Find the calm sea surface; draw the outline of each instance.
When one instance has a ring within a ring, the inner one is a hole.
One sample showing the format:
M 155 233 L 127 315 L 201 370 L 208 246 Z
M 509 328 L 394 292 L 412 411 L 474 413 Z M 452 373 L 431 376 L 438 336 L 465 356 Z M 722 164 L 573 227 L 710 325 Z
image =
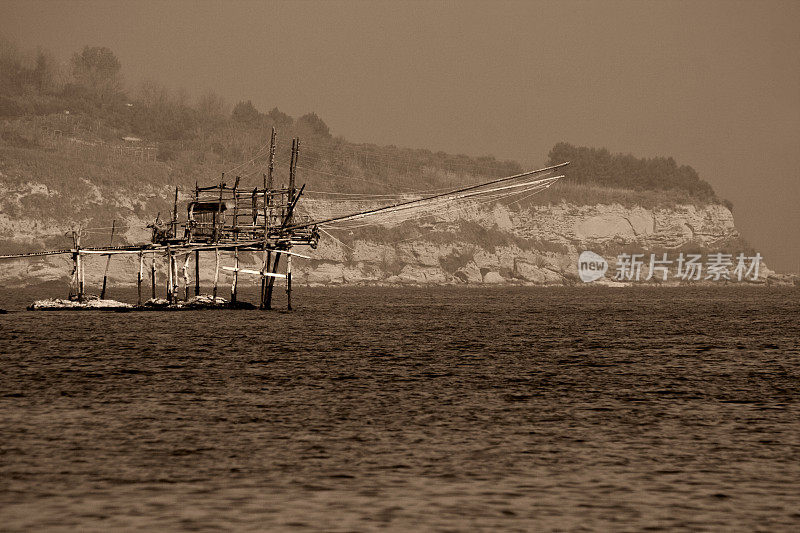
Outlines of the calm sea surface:
M 296 311 L 97 312 L 14 312 L 0 316 L 0 530 L 290 530 L 362 531 L 384 528 L 399 530 L 632 530 L 798 531 L 800 527 L 800 298 L 798 289 L 674 288 L 609 289 L 584 287 L 536 289 L 306 289 L 296 291 Z M 30 291 L 1 294 L 0 307 L 20 310 L 37 295 Z

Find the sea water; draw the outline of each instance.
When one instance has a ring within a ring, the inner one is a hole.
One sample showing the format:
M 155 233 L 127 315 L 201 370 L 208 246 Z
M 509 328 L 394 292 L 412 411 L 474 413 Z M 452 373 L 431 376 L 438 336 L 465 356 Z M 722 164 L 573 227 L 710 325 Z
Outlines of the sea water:
M 800 310 L 797 289 L 741 288 L 578 288 L 296 289 L 293 311 L 82 312 L 30 312 L 20 310 L 41 293 L 5 291 L 0 307 L 16 311 L 0 316 L 0 520 L 5 530 L 297 530 L 364 531 L 387 527 L 399 530 L 796 530 L 800 525 Z M 136 295 L 115 293 L 111 297 L 133 301 Z

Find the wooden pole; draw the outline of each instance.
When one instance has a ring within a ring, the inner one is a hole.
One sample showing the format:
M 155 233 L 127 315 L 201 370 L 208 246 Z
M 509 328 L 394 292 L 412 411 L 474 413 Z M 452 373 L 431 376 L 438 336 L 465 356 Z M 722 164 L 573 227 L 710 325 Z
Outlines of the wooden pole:
M 79 281 L 79 273 L 78 256 L 77 251 L 72 253 L 73 265 L 73 270 L 71 276 L 70 288 L 69 295 L 71 301 L 73 297 L 77 298 Z
M 234 248 L 234 268 L 233 277 L 231 287 L 231 303 L 236 305 L 237 301 L 237 295 L 238 273 L 239 263 L 238 252 L 238 248 Z
M 151 297 L 154 301 L 156 298 L 156 254 L 157 253 L 153 252 L 151 260 Z
M 76 263 L 77 281 L 76 285 L 77 291 L 77 298 L 78 302 L 83 302 L 83 284 L 82 263 L 82 259 L 80 251 L 79 251 L 75 254 L 76 258 Z
M 268 172 L 264 177 L 264 243 L 265 253 L 263 271 L 267 272 L 271 265 L 271 251 L 267 249 L 269 236 L 272 211 L 272 197 L 274 164 L 276 144 L 276 131 L 274 126 L 271 131 Z M 271 286 L 266 277 L 262 277 L 261 284 L 261 294 L 260 309 L 269 309 L 271 304 Z M 268 286 L 269 288 L 269 297 L 268 294 Z
M 570 163 L 566 162 L 560 164 L 547 167 L 497 179 L 482 183 L 418 199 L 401 202 L 391 205 L 347 215 L 338 216 L 326 219 L 291 225 L 288 229 L 298 229 L 313 226 L 317 226 L 336 221 L 353 220 L 363 218 L 368 215 L 386 211 L 397 210 L 397 208 L 445 197 L 452 195 L 474 190 L 479 188 L 510 181 L 524 177 L 547 172 L 551 173 L 556 169 L 564 167 Z M 461 197 L 466 197 L 470 195 L 464 195 Z
M 108 254 L 103 279 L 103 281 L 100 298 L 101 300 L 105 299 L 106 290 L 107 286 L 107 277 L 110 264 L 111 254 Z M 113 241 L 115 229 L 115 220 L 112 220 L 112 224 L 110 242 L 109 246 L 113 246 Z
M 268 281 L 267 290 L 267 294 L 266 309 L 271 309 L 272 297 L 275 277 L 270 277 Z M 276 274 L 279 266 L 280 254 L 276 253 L 271 273 Z
M 172 304 L 173 288 L 173 259 L 169 244 L 167 246 L 166 254 L 168 275 L 167 280 L 167 297 L 168 303 Z
M 255 228 L 257 227 L 258 209 L 258 189 L 254 188 L 251 194 L 251 213 L 252 219 L 253 231 L 255 234 Z
M 295 158 L 294 161 L 294 166 L 292 178 L 291 190 L 292 200 L 296 199 L 296 193 L 297 167 L 299 158 L 300 150 L 301 143 L 300 138 L 297 138 Z
M 218 283 L 219 273 L 219 266 L 220 260 L 219 249 L 215 247 L 215 267 L 213 285 L 213 297 L 214 303 L 216 303 Z
M 238 220 L 239 216 L 238 209 L 238 198 L 237 193 L 240 180 L 240 176 L 237 176 L 234 184 L 233 191 L 233 228 L 234 240 L 238 240 L 239 231 L 238 230 Z
M 172 221 L 172 236 L 174 239 L 177 235 L 177 215 L 178 193 L 178 188 L 176 185 L 175 190 L 174 201 Z
M 78 281 L 77 285 L 78 293 L 77 297 L 79 302 L 83 302 L 84 298 L 84 264 L 82 256 L 80 251 L 81 241 L 81 230 L 79 230 L 76 235 L 75 239 L 77 255 L 77 268 L 78 276 L 77 281 Z
M 142 291 L 143 271 L 144 253 L 140 251 L 139 254 L 139 267 L 137 279 L 137 291 L 138 295 L 137 304 L 138 306 L 142 306 Z
M 187 253 L 185 257 L 183 268 L 183 273 L 185 293 L 185 300 L 189 300 L 189 291 L 190 291 L 189 287 L 190 283 L 189 274 L 189 265 L 191 254 Z
M 287 304 L 287 308 L 290 312 L 292 309 L 291 291 L 292 287 L 292 256 L 287 254 L 286 263 L 286 284 Z
M 85 269 L 84 260 L 80 251 L 78 251 L 79 278 L 79 286 L 78 301 L 83 303 L 85 295 L 84 293 L 85 285 Z
M 264 241 L 266 244 L 269 234 L 269 187 L 264 187 Z M 265 174 L 264 180 L 266 183 L 267 179 Z
M 272 188 L 273 178 L 274 163 L 276 143 L 276 131 L 273 126 L 271 131 L 270 150 L 269 155 L 268 176 L 268 180 L 265 184 L 265 188 L 270 189 Z
M 82 257 L 80 252 L 81 238 L 81 231 L 73 231 L 72 232 L 74 251 L 73 255 L 74 269 L 74 277 L 76 297 L 79 302 L 83 302 L 84 292 L 84 285 Z
M 189 222 L 189 215 L 187 211 L 187 216 L 186 235 L 185 235 L 187 242 L 192 242 L 193 238 L 194 238 L 193 231 L 194 228 L 192 226 Z M 194 196 L 194 200 L 196 203 L 199 199 L 199 186 L 196 180 L 195 187 Z
M 77 232 L 73 230 L 70 234 L 73 240 L 72 259 L 73 263 L 73 267 L 69 289 L 69 299 L 77 298 L 79 276 L 78 278 L 78 260 L 77 251 L 78 247 L 77 236 Z
M 259 309 L 266 309 L 266 300 L 267 278 L 266 276 L 262 276 L 261 283 L 260 302 Z M 267 273 L 271 262 L 271 251 L 265 250 L 264 254 L 264 258 L 262 268 L 262 272 Z
M 295 183 L 295 169 L 297 149 L 298 139 L 294 138 L 292 142 L 292 150 L 290 159 L 289 176 L 289 182 L 287 198 L 287 204 L 291 204 L 293 198 Z
M 220 230 L 224 225 L 224 221 L 222 220 L 223 192 L 225 185 L 224 178 L 225 174 L 222 172 L 222 180 L 219 186 L 219 194 L 217 211 L 215 216 L 214 223 L 213 234 L 212 238 L 215 243 L 218 240 L 220 235 Z
M 172 302 L 177 304 L 178 298 L 178 287 L 179 289 L 178 273 L 177 254 L 173 254 L 172 258 L 173 274 L 173 289 Z
M 200 251 L 196 250 L 194 253 L 195 273 L 195 296 L 200 296 L 200 270 L 199 265 Z
M 269 159 L 268 172 L 265 183 L 265 242 L 266 242 L 270 220 L 272 199 L 271 193 L 274 186 L 273 174 L 276 143 L 276 131 L 273 126 L 272 131 L 270 145 L 270 155 Z

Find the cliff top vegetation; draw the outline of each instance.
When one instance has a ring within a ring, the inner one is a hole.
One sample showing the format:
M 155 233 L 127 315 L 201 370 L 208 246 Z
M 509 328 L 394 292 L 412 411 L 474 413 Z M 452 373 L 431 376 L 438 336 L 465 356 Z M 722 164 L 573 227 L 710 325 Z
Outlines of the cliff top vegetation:
M 230 105 L 212 91 L 193 99 L 183 90 L 170 90 L 152 81 L 128 89 L 123 82 L 121 63 L 109 48 L 87 46 L 75 52 L 68 62 L 61 64 L 46 50 L 25 51 L 6 40 L 0 40 L 0 167 L 3 182 L 49 181 L 55 190 L 84 190 L 86 180 L 98 186 L 134 190 L 171 185 L 193 188 L 196 180 L 202 183 L 219 180 L 225 170 L 229 181 L 241 175 L 244 187 L 259 184 L 265 171 L 265 145 L 274 126 L 280 135 L 276 164 L 279 178 L 287 172 L 289 139 L 296 136 L 302 139 L 299 169 L 310 190 L 350 193 L 374 194 L 443 189 L 466 185 L 522 171 L 518 162 L 498 160 L 491 156 L 472 157 L 428 150 L 353 143 L 333 134 L 324 120 L 312 111 L 295 118 L 274 107 L 268 111 L 259 110 L 249 99 Z M 572 162 L 566 173 L 568 180 L 524 202 L 540 204 L 550 202 L 643 204 L 650 206 L 661 203 L 710 203 L 719 201 L 710 185 L 689 166 L 677 164 L 670 156 L 645 159 L 559 142 L 549 153 L 549 163 Z M 113 169 L 105 178 L 103 169 Z

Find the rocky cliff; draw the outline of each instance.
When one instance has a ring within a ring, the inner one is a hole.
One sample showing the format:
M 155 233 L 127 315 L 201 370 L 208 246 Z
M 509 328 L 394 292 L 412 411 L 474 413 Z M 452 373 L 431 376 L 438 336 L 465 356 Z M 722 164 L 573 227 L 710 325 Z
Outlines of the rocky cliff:
M 378 231 L 331 232 L 338 240 L 325 238 L 311 260 L 300 264 L 295 278 L 309 284 L 379 283 L 443 284 L 487 284 L 498 283 L 553 284 L 569 283 L 577 279 L 577 258 L 582 251 L 591 250 L 605 257 L 613 265 L 619 253 L 658 253 L 743 251 L 744 245 L 735 226 L 732 212 L 722 205 L 680 205 L 669 208 L 650 209 L 612 205 L 580 206 L 565 204 L 514 209 L 498 204 L 491 205 L 474 203 L 418 222 L 384 226 Z M 312 204 L 309 209 L 323 215 L 326 206 Z
M 671 207 L 649 208 L 616 205 L 535 205 L 524 207 L 482 203 L 467 203 L 455 209 L 417 220 L 333 231 L 323 235 L 319 248 L 310 252 L 311 260 L 297 259 L 294 263 L 294 281 L 310 285 L 367 284 L 563 284 L 577 281 L 577 256 L 586 249 L 604 256 L 611 265 L 607 278 L 613 276 L 615 258 L 622 253 L 736 252 L 747 251 L 734 224 L 732 212 L 722 205 L 676 205 Z M 22 189 L 4 191 L 5 212 L 0 212 L 0 241 L 4 251 L 69 246 L 63 235 L 75 221 L 61 222 L 41 216 L 37 218 L 14 217 L 9 205 L 38 194 L 46 204 L 50 192 L 35 184 L 28 184 Z M 52 256 L 33 260 L 4 260 L 0 272 L 0 284 L 7 287 L 68 278 L 70 267 L 68 256 Z M 169 195 L 155 190 L 104 198 L 98 190 L 97 205 L 111 203 L 124 217 L 118 222 L 124 242 L 147 242 L 147 198 Z M 111 263 L 110 282 L 129 285 L 135 282 L 138 264 L 135 258 L 114 256 Z M 366 204 L 343 204 L 307 199 L 303 201 L 306 213 L 322 219 L 336 212 L 360 211 Z M 87 283 L 99 283 L 106 260 L 98 256 L 88 260 Z M 211 264 L 202 265 L 201 279 L 211 279 Z M 97 231 L 107 238 L 108 228 Z

